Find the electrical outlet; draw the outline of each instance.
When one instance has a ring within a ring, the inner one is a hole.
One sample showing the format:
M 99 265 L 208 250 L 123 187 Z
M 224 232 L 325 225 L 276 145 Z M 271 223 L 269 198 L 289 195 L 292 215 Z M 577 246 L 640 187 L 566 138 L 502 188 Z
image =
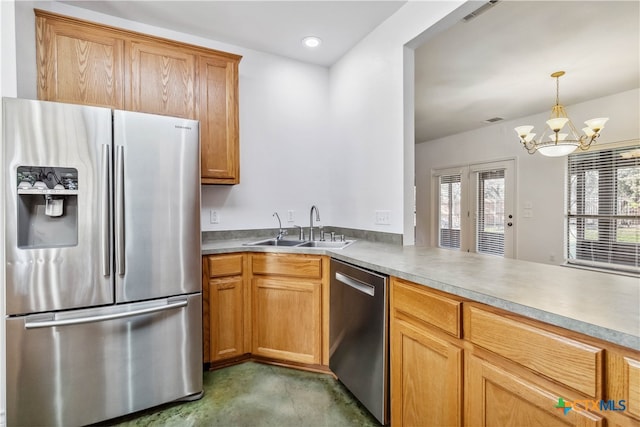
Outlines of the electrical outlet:
M 219 224 L 220 220 L 219 214 L 218 211 L 214 210 L 210 210 L 210 223 L 213 224 Z
M 295 222 L 295 211 L 293 210 L 288 210 L 287 213 L 287 222 Z
M 376 210 L 375 213 L 375 224 L 382 225 L 390 225 L 391 221 L 390 216 L 391 216 L 391 212 L 387 210 Z

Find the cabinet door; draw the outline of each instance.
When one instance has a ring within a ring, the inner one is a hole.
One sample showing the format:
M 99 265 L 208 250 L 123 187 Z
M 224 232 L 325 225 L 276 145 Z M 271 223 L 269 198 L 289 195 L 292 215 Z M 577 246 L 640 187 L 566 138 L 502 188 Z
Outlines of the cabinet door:
M 213 362 L 245 354 L 243 329 L 244 281 L 241 275 L 219 279 L 209 280 L 210 333 L 211 361 Z
M 420 328 L 394 317 L 391 328 L 391 424 L 397 426 L 461 426 L 462 402 L 462 349 L 424 329 Z
M 43 100 L 117 108 L 124 108 L 123 60 L 124 41 L 114 36 L 107 31 L 102 31 L 97 27 L 92 27 L 90 31 L 84 26 L 74 24 L 63 19 L 54 20 L 41 16 L 36 16 L 36 39 L 38 98 Z
M 207 184 L 217 183 L 230 184 L 239 183 L 238 90 L 238 60 L 211 56 L 201 56 L 199 60 L 200 89 L 199 104 L 199 114 L 201 134 L 201 165 L 202 183 Z
M 321 364 L 321 282 L 312 280 L 292 279 L 277 277 L 255 277 L 252 282 L 253 312 L 253 343 L 252 354 L 290 361 L 311 364 Z
M 526 425 L 547 426 L 600 426 L 604 424 L 602 418 L 595 414 L 581 409 L 573 409 L 565 412 L 563 408 L 558 408 L 559 396 L 512 374 L 501 368 L 473 355 L 467 355 L 467 362 L 465 400 L 465 424 L 471 426 L 522 426 Z
M 130 89 L 127 94 L 126 106 L 128 110 L 193 119 L 197 119 L 196 108 L 196 55 L 185 49 L 172 46 L 168 44 L 149 43 L 133 40 L 128 43 L 128 56 L 130 61 L 129 74 L 129 81 Z

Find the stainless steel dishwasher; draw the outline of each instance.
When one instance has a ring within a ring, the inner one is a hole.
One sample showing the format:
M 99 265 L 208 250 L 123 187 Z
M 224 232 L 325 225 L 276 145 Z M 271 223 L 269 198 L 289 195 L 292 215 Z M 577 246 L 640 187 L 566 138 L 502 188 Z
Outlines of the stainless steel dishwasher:
M 387 424 L 389 411 L 388 324 L 388 276 L 332 259 L 331 264 L 330 307 L 330 354 L 329 367 L 338 378 L 381 424 Z

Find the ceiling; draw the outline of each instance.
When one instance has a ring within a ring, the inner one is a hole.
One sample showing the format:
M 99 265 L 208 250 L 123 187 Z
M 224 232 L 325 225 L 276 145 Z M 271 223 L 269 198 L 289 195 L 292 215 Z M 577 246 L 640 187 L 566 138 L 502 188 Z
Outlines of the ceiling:
M 541 1 L 501 0 L 469 22 L 459 21 L 432 36 L 427 33 L 421 46 L 416 49 L 415 113 L 416 142 L 423 142 L 489 125 L 483 121 L 497 116 L 507 120 L 548 111 L 555 101 L 555 80 L 549 77 L 553 71 L 564 70 L 567 74 L 560 79 L 560 102 L 568 105 L 640 87 L 640 1 Z M 330 66 L 382 22 L 398 10 L 406 1 L 75 1 L 65 3 L 122 18 L 287 57 L 322 66 Z M 310 50 L 302 46 L 301 39 L 309 35 L 319 36 L 324 41 L 318 49 Z
M 640 1 L 500 1 L 469 22 L 459 21 L 444 31 L 430 38 L 416 50 L 415 112 L 416 142 L 422 142 L 490 125 L 483 121 L 497 116 L 507 120 L 550 111 L 555 102 L 556 80 L 550 77 L 551 73 L 562 70 L 567 72 L 560 80 L 560 104 L 569 105 L 640 87 Z M 572 118 L 577 125 L 592 117 Z
M 109 15 L 261 51 L 279 55 L 322 66 L 330 66 L 381 23 L 399 9 L 406 2 L 397 0 L 377 1 L 216 1 L 209 0 L 189 1 L 165 1 L 127 0 L 119 1 L 69 0 L 61 2 Z M 307 36 L 316 36 L 322 39 L 322 44 L 314 50 L 302 46 L 302 39 Z

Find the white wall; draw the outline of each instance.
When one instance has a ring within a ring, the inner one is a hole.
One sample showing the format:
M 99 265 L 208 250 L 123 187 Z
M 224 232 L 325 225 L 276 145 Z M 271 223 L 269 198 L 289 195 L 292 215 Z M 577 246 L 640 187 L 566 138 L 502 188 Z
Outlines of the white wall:
M 414 149 L 413 138 L 413 98 L 413 81 L 405 81 L 405 70 L 414 66 L 412 52 L 405 51 L 405 45 L 460 5 L 462 1 L 441 2 L 409 2 L 374 30 L 332 67 L 330 72 L 331 114 L 333 129 L 332 150 L 336 164 L 341 165 L 331 177 L 332 197 L 339 213 L 334 219 L 335 225 L 347 227 L 404 234 L 404 244 L 413 243 L 413 227 L 405 228 L 406 219 L 413 211 L 413 197 L 407 197 L 406 186 L 412 190 Z M 375 210 L 387 210 L 391 212 L 391 225 L 375 225 Z
M 516 198 L 516 252 L 519 259 L 552 264 L 564 263 L 564 229 L 566 157 L 558 158 L 545 157 L 539 154 L 528 155 L 519 142 L 513 127 L 525 124 L 535 125 L 538 130 L 543 128 L 549 112 L 539 114 L 491 125 L 481 129 L 417 144 L 416 150 L 417 222 L 417 245 L 436 245 L 436 237 L 432 228 L 435 215 L 429 204 L 432 199 L 431 174 L 432 170 L 478 162 L 482 162 L 508 158 L 516 158 L 517 175 Z M 578 124 L 589 118 L 606 116 L 611 118 L 598 141 L 598 145 L 621 141 L 640 139 L 640 125 L 638 119 L 640 115 L 640 88 L 625 92 L 567 107 L 569 116 L 574 123 Z M 532 218 L 523 218 L 523 205 L 530 202 L 533 210 Z

